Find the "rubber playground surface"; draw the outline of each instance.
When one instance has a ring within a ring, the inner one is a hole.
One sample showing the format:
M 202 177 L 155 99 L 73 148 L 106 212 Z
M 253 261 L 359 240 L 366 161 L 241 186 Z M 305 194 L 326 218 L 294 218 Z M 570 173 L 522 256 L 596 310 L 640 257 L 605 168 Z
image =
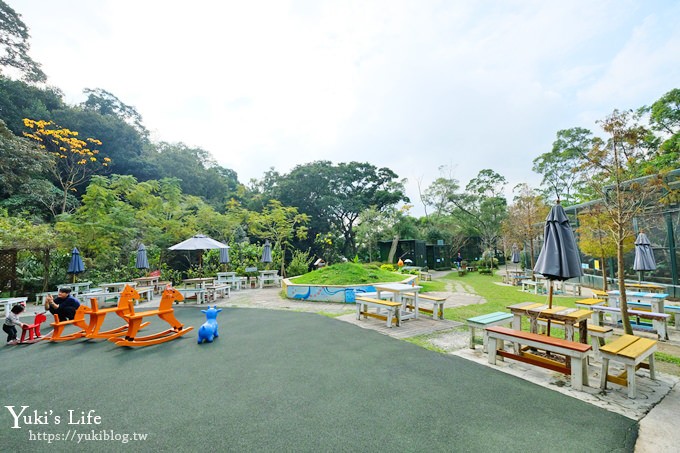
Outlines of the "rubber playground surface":
M 224 308 L 218 317 L 220 336 L 213 344 L 197 345 L 197 331 L 205 318 L 199 307 L 176 307 L 177 319 L 195 329 L 175 341 L 143 348 L 124 348 L 102 339 L 0 347 L 3 374 L 0 437 L 3 451 L 416 451 L 520 452 L 535 451 L 633 451 L 638 433 L 638 422 L 501 372 L 452 355 L 443 354 L 317 314 L 256 309 Z M 146 335 L 167 328 L 156 318 L 144 331 Z M 120 322 L 110 315 L 105 326 L 114 327 Z M 17 413 L 28 406 L 17 420 L 7 406 Z

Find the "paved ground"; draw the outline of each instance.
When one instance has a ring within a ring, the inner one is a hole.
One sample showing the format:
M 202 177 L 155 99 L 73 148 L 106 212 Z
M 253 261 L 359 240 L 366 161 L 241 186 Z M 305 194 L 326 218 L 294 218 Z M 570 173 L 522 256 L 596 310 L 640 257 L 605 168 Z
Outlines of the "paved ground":
M 563 375 L 509 360 L 498 364 L 495 368 L 594 405 L 639 421 L 640 429 L 635 451 L 641 453 L 675 451 L 680 443 L 680 435 L 673 421 L 680 403 L 679 377 L 657 372 L 658 380 L 652 381 L 646 371 L 638 371 L 639 398 L 632 400 L 627 397 L 627 389 L 611 384 L 606 392 L 601 392 L 597 389 L 599 382 L 600 364 L 592 360 L 589 372 L 590 386 L 583 392 L 573 391 Z M 479 346 L 474 350 L 469 349 L 469 333 L 466 327 L 453 321 L 435 321 L 427 317 L 416 320 L 406 320 L 402 329 L 387 328 L 384 322 L 374 319 L 356 320 L 353 305 L 297 301 L 282 298 L 280 289 L 250 289 L 231 293 L 230 297 L 216 301 L 217 306 L 284 310 L 320 313 L 335 317 L 340 320 L 396 338 L 406 338 L 425 335 L 428 342 L 438 349 L 487 366 L 486 357 Z M 485 301 L 463 283 L 453 282 L 447 288 L 447 307 L 484 303 Z M 680 345 L 680 332 L 671 331 L 671 344 Z M 139 309 L 159 304 L 156 300 L 140 304 Z M 39 311 L 42 307 L 29 306 L 28 314 Z

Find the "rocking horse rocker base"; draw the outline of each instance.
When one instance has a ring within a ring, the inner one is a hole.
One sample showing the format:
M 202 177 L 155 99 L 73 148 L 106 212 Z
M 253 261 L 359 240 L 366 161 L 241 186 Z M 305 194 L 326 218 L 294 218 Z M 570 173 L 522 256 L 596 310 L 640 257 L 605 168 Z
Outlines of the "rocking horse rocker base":
M 75 313 L 74 319 L 61 321 L 58 315 L 54 314 L 55 322 L 51 323 L 54 332 L 44 338 L 52 342 L 58 342 L 71 340 L 85 337 L 88 330 L 88 326 L 85 322 L 84 315 L 90 311 L 89 307 L 81 304 Z M 62 335 L 65 327 L 69 325 L 73 325 L 79 328 L 80 330 L 74 333 L 67 335 Z
M 184 299 L 181 293 L 173 288 L 168 288 L 163 293 L 160 304 L 159 309 L 134 313 L 134 307 L 130 306 L 131 312 L 124 317 L 128 320 L 129 327 L 125 335 L 118 335 L 108 339 L 117 345 L 130 347 L 147 346 L 158 344 L 173 340 L 193 330 L 193 326 L 185 327 L 175 318 L 173 306 L 173 302 L 178 302 Z M 155 334 L 139 337 L 136 336 L 139 329 L 143 326 L 142 321 L 144 317 L 157 316 L 161 319 L 169 324 L 171 328 Z
M 89 339 L 106 339 L 122 335 L 129 327 L 127 318 L 133 311 L 133 300 L 139 300 L 140 296 L 138 292 L 127 284 L 120 296 L 117 307 L 99 308 L 96 297 L 91 299 L 90 321 L 86 337 Z M 100 331 L 104 321 L 106 314 L 114 312 L 125 321 L 125 324 L 119 327 L 104 331 Z M 149 325 L 149 322 L 145 322 L 138 327 L 143 328 Z

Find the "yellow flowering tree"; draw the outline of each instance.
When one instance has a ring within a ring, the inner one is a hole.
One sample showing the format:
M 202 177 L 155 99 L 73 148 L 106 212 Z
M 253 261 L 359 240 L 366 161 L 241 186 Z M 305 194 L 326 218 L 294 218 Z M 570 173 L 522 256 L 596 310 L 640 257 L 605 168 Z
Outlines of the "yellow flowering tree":
M 24 132 L 24 136 L 37 142 L 40 148 L 53 157 L 53 164 L 50 168 L 53 175 L 63 190 L 63 200 L 61 212 L 65 213 L 67 206 L 68 194 L 76 190 L 76 186 L 86 181 L 102 167 L 107 167 L 111 160 L 105 156 L 102 160 L 98 157 L 99 151 L 95 147 L 103 144 L 98 140 L 93 138 L 79 139 L 78 132 L 63 128 L 50 121 L 26 119 L 22 120 L 26 128 L 30 129 L 30 132 Z

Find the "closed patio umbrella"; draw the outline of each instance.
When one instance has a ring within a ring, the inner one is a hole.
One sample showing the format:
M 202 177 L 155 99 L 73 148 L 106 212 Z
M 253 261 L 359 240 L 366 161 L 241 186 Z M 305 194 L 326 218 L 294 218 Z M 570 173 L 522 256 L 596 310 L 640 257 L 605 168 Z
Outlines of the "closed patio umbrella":
M 140 244 L 137 251 L 135 266 L 138 269 L 149 269 L 149 264 L 145 247 L 143 244 Z
M 515 270 L 517 270 L 517 265 L 521 260 L 519 249 L 516 243 L 512 245 L 511 262 L 515 264 Z
M 646 234 L 642 232 L 640 232 L 635 241 L 635 254 L 633 268 L 634 270 L 639 272 L 639 280 L 641 283 L 643 274 L 646 271 L 652 271 L 656 269 L 656 264 L 651 244 Z
M 268 239 L 267 241 L 266 239 L 263 249 L 262 255 L 261 262 L 266 263 L 270 263 L 274 260 L 272 258 L 271 245 Z
M 547 217 L 544 232 L 544 242 L 534 268 L 534 272 L 541 274 L 549 280 L 549 307 L 552 308 L 553 288 L 552 281 L 557 280 L 562 281 L 583 275 L 579 252 L 576 243 L 567 215 L 558 200 L 556 205 L 552 207 Z M 550 319 L 548 325 L 548 336 L 550 333 Z
M 78 249 L 74 247 L 71 254 L 71 259 L 68 268 L 67 273 L 72 274 L 72 279 L 75 284 L 77 274 L 84 272 L 85 268 L 84 269 L 84 264 L 80 256 Z
M 230 262 L 229 253 L 229 248 L 228 246 L 226 247 L 220 248 L 220 252 L 219 259 L 220 264 L 226 264 Z

